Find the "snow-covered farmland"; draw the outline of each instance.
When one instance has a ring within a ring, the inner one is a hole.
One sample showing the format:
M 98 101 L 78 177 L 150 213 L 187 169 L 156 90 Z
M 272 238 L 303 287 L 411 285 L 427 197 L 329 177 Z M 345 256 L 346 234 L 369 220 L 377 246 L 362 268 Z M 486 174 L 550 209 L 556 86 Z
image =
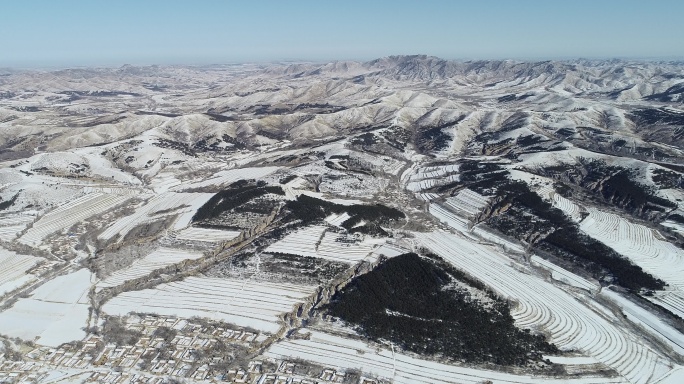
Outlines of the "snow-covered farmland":
M 684 251 L 671 243 L 662 240 L 657 232 L 645 226 L 633 223 L 617 215 L 589 208 L 589 216 L 582 221 L 580 227 L 586 234 L 600 241 L 626 257 L 649 273 L 663 280 L 674 287 L 684 291 Z
M 169 191 L 170 189 L 181 185 L 181 181 L 177 179 L 174 173 L 162 171 L 153 178 L 150 183 L 155 193 L 163 193 Z
M 366 258 L 378 245 L 385 242 L 381 239 L 374 239 L 370 237 L 364 237 L 359 241 L 354 236 L 350 236 L 346 234 L 327 231 L 321 241 L 317 248 L 318 257 L 329 260 L 350 263 L 355 263 Z
M 355 263 L 366 258 L 380 244 L 384 243 L 384 240 L 377 240 L 366 236 L 361 239 L 344 233 L 340 233 L 328 230 L 325 226 L 319 225 L 301 229 L 287 236 L 283 239 L 273 244 L 266 249 L 266 252 L 291 254 L 318 258 L 347 263 Z
M 171 189 L 177 191 L 192 189 L 196 189 L 210 187 L 219 187 L 230 184 L 238 180 L 255 179 L 260 179 L 273 173 L 280 169 L 280 167 L 257 167 L 253 168 L 246 168 L 232 169 L 218 172 L 208 179 L 198 182 L 190 184 L 184 184 Z
M 91 281 L 91 273 L 86 269 L 82 269 L 70 274 L 61 276 L 51 280 L 34 290 L 29 298 L 20 299 L 10 308 L 0 314 L 0 328 L 3 334 L 28 340 L 34 341 L 39 344 L 49 346 L 57 346 L 63 343 L 81 339 L 85 336 L 84 328 L 88 318 L 88 293 Z
M 518 253 L 525 253 L 525 247 L 520 243 L 513 240 L 509 240 L 503 237 L 492 232 L 493 230 L 482 224 L 479 224 L 472 227 L 471 233 L 477 235 L 481 239 L 487 242 L 490 242 L 502 246 L 506 251 Z
M 139 225 L 152 222 L 173 215 L 178 215 L 174 225 L 169 229 L 178 230 L 183 229 L 189 225 L 195 212 L 214 195 L 210 193 L 182 193 L 168 192 L 162 194 L 156 195 L 136 210 L 133 214 L 118 220 L 99 235 L 98 239 L 109 241 L 119 235 L 121 240 L 127 233 Z
M 488 380 L 497 383 L 522 383 L 526 384 L 537 383 L 594 384 L 606 383 L 628 383 L 625 379 L 618 377 L 585 377 L 570 379 L 555 379 L 551 377 L 534 377 L 444 364 L 432 361 L 415 358 L 386 348 L 374 348 L 359 340 L 353 340 L 318 331 L 305 330 L 310 335 L 305 338 L 286 339 L 274 344 L 266 351 L 265 356 L 275 359 L 291 360 L 298 358 L 308 360 L 327 367 L 335 367 L 339 369 L 359 369 L 366 373 L 392 380 L 395 384 L 432 383 L 482 383 Z
M 11 241 L 15 239 L 21 231 L 23 231 L 29 224 L 35 220 L 35 216 L 31 215 L 26 215 L 22 214 L 20 215 L 15 215 L 7 216 L 0 218 L 0 240 L 5 241 Z
M 573 220 L 577 222 L 581 221 L 581 207 L 570 200 L 562 196 L 556 192 L 551 186 L 547 185 L 539 189 L 537 192 L 540 196 L 550 201 L 554 207 L 559 209 L 567 215 Z
M 639 325 L 645 330 L 667 344 L 677 353 L 684 356 L 684 335 L 672 327 L 644 308 L 638 306 L 620 294 L 609 289 L 605 289 L 601 291 L 600 295 L 610 300 L 619 306 L 627 318 Z
M 580 206 L 574 203 L 570 200 L 562 196 L 557 193 L 553 193 L 551 197 L 553 206 L 561 210 L 562 211 L 575 221 L 581 221 L 581 210 Z
M 421 200 L 429 202 L 440 197 L 438 194 L 432 193 L 422 193 L 418 194 L 418 196 Z
M 469 217 L 473 217 L 479 214 L 489 203 L 489 198 L 471 190 L 466 188 L 464 188 L 455 196 L 447 198 L 445 204 L 458 212 L 462 212 Z
M 117 286 L 131 280 L 143 277 L 155 270 L 186 260 L 193 260 L 203 257 L 202 253 L 198 252 L 193 252 L 177 249 L 163 247 L 136 261 L 128 267 L 115 272 L 111 275 L 96 284 L 98 288 L 111 287 Z
M 24 180 L 24 176 L 18 171 L 14 169 L 6 168 L 2 168 L 0 171 L 0 187 L 5 187 L 11 185 L 18 184 Z
M 122 187 L 115 185 L 90 185 L 88 186 L 84 186 L 82 190 L 85 193 L 102 193 L 120 195 L 132 196 L 136 196 L 141 193 L 141 189 L 134 187 Z
M 442 178 L 435 178 L 427 179 L 412 181 L 408 182 L 406 188 L 410 191 L 415 192 L 419 192 L 437 186 L 445 185 L 446 184 L 459 181 L 459 175 L 449 175 Z
M 288 156 L 296 155 L 301 153 L 301 149 L 287 150 L 278 150 L 270 149 L 264 152 L 256 153 L 240 153 L 236 155 L 231 158 L 231 163 L 238 167 L 242 167 L 249 164 L 270 159 Z M 247 169 L 246 167 L 241 169 Z
M 38 263 L 41 259 L 37 257 L 16 254 L 16 253 L 4 249 L 0 249 L 0 296 L 24 285 L 36 279 L 34 275 L 25 273 L 28 270 Z
M 431 203 L 428 209 L 429 213 L 436 217 L 439 221 L 458 231 L 473 241 L 483 241 L 498 244 L 508 251 L 519 253 L 525 253 L 525 248 L 519 243 L 508 240 L 498 235 L 494 234 L 491 230 L 482 224 L 474 225 L 471 219 L 465 217 L 463 211 L 459 214 L 454 212 L 454 208 L 447 208 L 440 203 Z
M 521 265 L 514 267 L 511 259 L 496 249 L 467 240 L 461 236 L 444 232 L 433 232 L 417 236 L 425 246 L 455 266 L 487 284 L 504 297 L 517 303 L 511 312 L 518 327 L 525 328 L 534 328 L 546 333 L 552 342 L 563 350 L 575 350 L 592 357 L 615 370 L 632 383 L 649 383 L 668 372 L 671 367 L 668 360 L 647 346 L 644 341 L 631 334 L 625 332 L 618 322 L 618 318 L 587 296 L 583 296 L 583 300 L 602 311 L 603 316 L 584 305 L 569 293 L 538 277 L 520 271 Z
M 418 168 L 415 173 L 410 176 L 406 187 L 409 191 L 418 192 L 437 186 L 458 181 L 459 179 L 457 163 L 452 165 L 438 166 L 433 166 Z
M 388 257 L 393 257 L 401 255 L 410 252 L 411 250 L 402 247 L 398 245 L 387 242 L 386 243 L 377 248 L 373 251 L 373 255 L 377 257 L 381 256 Z
M 397 176 L 406 164 L 402 161 L 400 161 L 390 157 L 385 156 L 380 158 L 382 161 L 381 167 L 385 173 Z M 378 156 L 372 156 L 371 159 L 378 159 Z
M 471 224 L 469 220 L 445 208 L 438 203 L 431 203 L 428 209 L 430 214 L 434 216 L 441 222 L 445 223 L 450 227 L 457 230 L 462 231 L 468 231 Z
M 231 240 L 239 236 L 241 232 L 235 231 L 212 229 L 193 227 L 188 227 L 175 235 L 175 239 L 183 241 L 192 241 L 216 243 Z
M 126 201 L 129 197 L 120 195 L 100 193 L 90 193 L 69 202 L 48 213 L 37 221 L 25 234 L 18 239 L 19 242 L 33 246 L 37 246 L 49 235 L 58 231 L 67 229 L 81 221 L 104 212 Z
M 554 279 L 578 288 L 584 289 L 590 292 L 598 292 L 600 288 L 599 282 L 590 281 L 579 276 L 538 256 L 534 255 L 530 259 L 531 264 L 545 269 L 551 272 L 551 277 Z
M 351 217 L 348 213 L 344 212 L 340 214 L 332 214 L 325 219 L 325 221 L 331 225 L 338 226 L 338 227 L 342 225 L 342 223 L 343 223 Z
M 326 231 L 327 227 L 320 225 L 300 229 L 295 232 L 288 235 L 281 240 L 273 244 L 266 249 L 266 252 L 281 253 L 295 254 L 303 256 L 317 257 L 316 249 L 318 244 Z
M 315 287 L 299 285 L 240 279 L 189 277 L 181 281 L 161 285 L 153 289 L 125 292 L 108 301 L 103 308 L 104 312 L 113 315 L 125 315 L 131 312 L 138 311 L 189 318 L 195 316 L 219 320 L 245 327 L 251 327 L 265 332 L 276 333 L 280 327 L 279 316 L 292 310 L 296 304 L 301 302 L 315 291 Z
M 655 292 L 654 296 L 646 297 L 651 301 L 659 305 L 675 314 L 680 317 L 684 319 L 684 291 L 678 290 L 668 290 L 662 291 Z
M 662 225 L 671 229 L 679 233 L 680 234 L 684 235 L 684 225 L 681 224 L 672 220 L 668 220 L 661 222 L 661 226 Z
M 353 205 L 365 204 L 365 202 L 361 200 L 352 199 L 348 199 L 334 198 L 327 194 L 323 193 L 305 190 L 295 190 L 295 195 L 299 196 L 300 195 L 304 195 L 315 198 L 325 200 L 332 203 L 342 205 L 348 206 Z
M 684 366 L 678 366 L 678 367 L 669 372 L 669 373 L 657 381 L 656 384 L 679 384 L 684 382 Z
M 414 192 L 418 192 L 431 188 L 436 185 L 436 183 L 434 179 L 426 179 L 428 180 L 411 181 L 406 185 L 407 190 Z
M 411 181 L 426 179 L 441 178 L 449 174 L 458 172 L 460 167 L 456 164 L 449 164 L 451 165 L 437 166 L 431 166 L 419 168 L 410 178 Z
M 27 177 L 23 182 L 11 186 L 6 189 L 7 193 L 12 193 L 18 195 L 15 204 L 7 210 L 22 214 L 27 213 L 43 214 L 49 212 L 50 209 L 55 209 L 69 201 L 82 197 L 84 195 L 83 190 L 84 185 L 76 181 L 66 178 L 53 177 L 35 174 L 31 177 Z

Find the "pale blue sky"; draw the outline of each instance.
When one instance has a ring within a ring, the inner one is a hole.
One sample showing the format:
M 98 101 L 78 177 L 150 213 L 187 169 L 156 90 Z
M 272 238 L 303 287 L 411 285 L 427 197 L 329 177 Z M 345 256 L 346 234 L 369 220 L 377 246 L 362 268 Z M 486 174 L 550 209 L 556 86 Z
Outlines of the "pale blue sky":
M 427 54 L 453 59 L 507 58 L 532 59 L 587 57 L 684 58 L 684 0 L 554 0 L 388 1 L 304 1 L 134 0 L 0 0 L 0 66 L 27 67 L 140 64 L 198 64 L 297 59 L 307 60 L 370 59 L 395 54 Z

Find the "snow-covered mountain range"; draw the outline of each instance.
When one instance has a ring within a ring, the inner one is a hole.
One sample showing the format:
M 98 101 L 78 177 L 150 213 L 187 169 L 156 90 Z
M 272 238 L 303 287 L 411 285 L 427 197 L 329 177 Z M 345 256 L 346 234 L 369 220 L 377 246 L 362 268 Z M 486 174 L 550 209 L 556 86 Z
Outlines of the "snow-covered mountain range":
M 199 67 L 164 66 L 68 69 L 53 71 L 0 70 L 0 357 L 0 381 L 19 379 L 53 382 L 173 382 L 237 382 L 460 383 L 464 382 L 679 383 L 684 375 L 684 62 L 610 61 L 451 61 L 419 55 L 387 57 L 366 62 L 240 64 Z

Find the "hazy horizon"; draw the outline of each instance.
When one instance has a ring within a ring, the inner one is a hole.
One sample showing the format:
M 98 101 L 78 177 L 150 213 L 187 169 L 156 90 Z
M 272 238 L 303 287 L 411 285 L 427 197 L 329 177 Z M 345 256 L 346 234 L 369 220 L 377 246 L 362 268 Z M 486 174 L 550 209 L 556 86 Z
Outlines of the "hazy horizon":
M 620 58 L 625 59 L 678 60 L 684 58 L 684 47 L 681 43 L 684 26 L 677 18 L 684 12 L 684 3 L 675 1 L 647 3 L 632 0 L 592 2 L 583 0 L 565 4 L 530 1 L 521 2 L 487 1 L 472 2 L 450 1 L 371 3 L 356 1 L 334 4 L 305 1 L 293 4 L 271 1 L 237 3 L 209 0 L 200 2 L 158 1 L 137 2 L 125 0 L 114 3 L 81 1 L 57 2 L 42 0 L 19 1 L 0 4 L 0 50 L 0 67 L 15 68 L 116 67 L 124 64 L 141 65 L 200 65 L 286 61 L 368 60 L 392 55 L 423 54 L 454 60 L 503 59 L 532 61 L 536 60 L 599 59 Z
M 278 60 L 220 62 L 193 63 L 171 62 L 166 63 L 150 62 L 111 63 L 71 64 L 61 64 L 55 63 L 47 65 L 0 65 L 0 69 L 15 71 L 54 71 L 72 69 L 114 69 L 126 66 L 143 67 L 155 66 L 166 67 L 195 67 L 199 68 L 216 66 L 249 65 L 272 65 L 288 63 L 303 63 L 320 64 L 349 61 L 364 62 L 391 56 L 418 56 L 426 54 L 412 54 L 408 53 L 367 58 L 336 58 L 316 60 L 295 58 Z M 448 58 L 431 55 L 428 56 L 455 62 L 508 60 L 516 62 L 542 62 L 547 61 L 568 62 L 577 60 L 600 61 L 619 60 L 627 62 L 684 62 L 684 57 L 560 57 L 516 58 Z

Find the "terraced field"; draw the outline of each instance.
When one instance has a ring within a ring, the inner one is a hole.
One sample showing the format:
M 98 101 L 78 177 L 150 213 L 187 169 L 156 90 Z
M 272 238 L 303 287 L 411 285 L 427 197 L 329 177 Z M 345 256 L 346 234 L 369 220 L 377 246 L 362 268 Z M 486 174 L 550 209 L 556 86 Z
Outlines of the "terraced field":
M 402 179 L 406 178 L 406 189 L 412 192 L 416 193 L 438 186 L 454 182 L 459 181 L 459 176 L 457 173 L 459 168 L 457 164 L 451 164 L 453 165 L 437 166 L 432 166 L 413 168 L 409 168 L 403 176 L 402 174 Z M 409 175 L 409 171 L 414 173 Z
M 584 289 L 590 292 L 597 292 L 600 288 L 600 284 L 595 281 L 590 281 L 579 276 L 538 256 L 534 255 L 530 258 L 531 264 L 545 269 L 551 272 L 551 277 L 554 279 L 578 288 Z
M 121 195 L 101 193 L 90 193 L 71 201 L 53 210 L 42 217 L 22 236 L 17 241 L 34 247 L 40 245 L 47 236 L 56 232 L 67 229 L 75 224 L 91 217 L 102 213 L 128 200 L 130 197 Z
M 367 237 L 360 239 L 347 234 L 330 231 L 324 226 L 313 226 L 296 231 L 283 239 L 273 244 L 266 249 L 266 252 L 291 254 L 318 258 L 346 263 L 355 263 L 368 257 L 376 247 L 385 241 L 381 239 L 374 239 Z
M 256 168 L 243 168 L 221 171 L 213 175 L 212 177 L 205 180 L 193 183 L 187 183 L 171 188 L 172 191 L 183 191 L 193 189 L 198 189 L 210 187 L 220 187 L 228 185 L 239 180 L 260 179 L 273 173 L 280 169 L 280 167 L 258 167 Z
M 11 241 L 16 239 L 20 232 L 24 230 L 27 226 L 35 220 L 35 216 L 20 214 L 15 215 L 10 215 L 0 218 L 0 240 L 5 241 Z
M 649 273 L 669 284 L 672 289 L 684 290 L 684 250 L 664 240 L 653 230 L 645 226 L 633 223 L 617 215 L 601 211 L 593 208 L 588 208 L 589 216 L 583 220 L 580 227 L 582 231 L 605 244 L 626 257 Z
M 684 318 L 684 292 L 680 290 L 668 290 L 664 291 L 655 292 L 653 296 L 647 298 L 654 303 L 663 307 L 681 318 Z
M 490 380 L 495 383 L 516 384 L 558 383 L 571 384 L 606 384 L 629 383 L 623 377 L 593 377 L 571 378 L 533 377 L 465 367 L 456 365 L 441 364 L 437 362 L 420 359 L 386 348 L 374 348 L 362 341 L 345 338 L 322 332 L 307 330 L 308 338 L 288 339 L 277 343 L 267 350 L 265 356 L 276 359 L 304 359 L 328 367 L 335 367 L 339 369 L 359 369 L 398 384 L 429 383 L 480 384 Z
M 430 166 L 418 168 L 414 174 L 410 178 L 410 180 L 415 180 L 432 179 L 443 178 L 448 175 L 458 172 L 459 168 L 458 164 L 448 164 L 450 165 L 438 166 Z
M 4 294 L 35 280 L 37 277 L 31 274 L 25 272 L 42 260 L 41 258 L 25 255 L 20 255 L 13 252 L 2 249 L 0 249 L 0 296 L 3 296 Z
M 511 259 L 494 249 L 467 240 L 461 236 L 442 232 L 435 232 L 417 235 L 421 242 L 428 248 L 449 262 L 488 285 L 501 295 L 517 303 L 512 312 L 516 325 L 522 328 L 532 328 L 546 333 L 551 341 L 563 350 L 576 350 L 594 358 L 615 370 L 632 383 L 651 383 L 669 371 L 671 366 L 667 359 L 650 348 L 643 342 L 616 325 L 617 318 L 606 310 L 602 308 L 602 315 L 583 305 L 567 292 L 547 282 L 529 274 L 524 274 L 511 265 Z M 596 304 L 592 304 L 593 308 L 601 307 Z M 592 302 L 589 297 L 583 299 Z
M 168 192 L 162 194 L 156 195 L 136 210 L 133 214 L 118 220 L 99 235 L 97 239 L 108 241 L 116 237 L 120 240 L 126 236 L 131 230 L 140 225 L 152 222 L 174 215 L 178 216 L 173 225 L 170 229 L 179 230 L 187 227 L 190 223 L 194 213 L 214 195 L 210 193 L 182 193 Z
M 160 248 L 148 255 L 135 261 L 128 267 L 115 272 L 111 275 L 96 284 L 98 288 L 114 287 L 122 284 L 128 281 L 140 278 L 146 276 L 155 270 L 186 260 L 194 260 L 203 257 L 202 252 L 192 252 L 170 248 Z
M 325 220 L 328 224 L 340 227 L 345 221 L 351 217 L 348 213 L 345 212 L 341 214 L 333 214 L 326 218 Z
M 581 210 L 580 206 L 574 203 L 570 200 L 554 192 L 552 195 L 553 202 L 553 206 L 561 210 L 574 220 L 574 221 L 579 222 L 581 219 Z
M 475 192 L 469 189 L 464 188 L 455 196 L 447 198 L 445 204 L 449 207 L 470 217 L 477 216 L 489 203 L 490 199 Z
M 184 280 L 161 285 L 153 289 L 125 292 L 108 301 L 103 307 L 105 313 L 122 316 L 144 308 L 145 312 L 186 318 L 197 316 L 218 320 L 271 333 L 277 332 L 280 327 L 279 316 L 294 309 L 295 305 L 302 302 L 315 291 L 316 287 L 242 279 L 189 277 Z
M 444 223 L 450 227 L 457 230 L 462 231 L 468 231 L 471 224 L 472 224 L 470 220 L 457 214 L 438 203 L 431 203 L 429 206 L 429 213 L 436 217 L 439 221 Z
M 240 231 L 234 231 L 211 229 L 195 227 L 188 227 L 175 235 L 175 239 L 183 241 L 193 241 L 215 243 L 232 240 L 240 235 Z

